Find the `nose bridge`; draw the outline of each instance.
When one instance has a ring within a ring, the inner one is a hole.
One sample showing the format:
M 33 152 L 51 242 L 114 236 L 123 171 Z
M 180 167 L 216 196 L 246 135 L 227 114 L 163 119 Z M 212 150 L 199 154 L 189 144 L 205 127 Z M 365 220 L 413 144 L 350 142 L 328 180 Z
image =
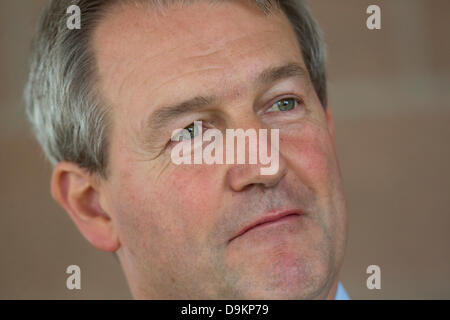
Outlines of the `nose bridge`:
M 279 151 L 279 134 L 274 134 L 273 130 L 263 124 L 255 114 L 249 114 L 233 121 L 235 134 L 239 128 L 241 134 L 246 133 L 243 139 L 245 139 L 244 163 L 238 161 L 239 157 L 238 152 L 244 152 L 236 148 L 243 147 L 236 142 L 238 138 L 232 137 L 227 134 L 225 138 L 227 141 L 227 153 L 233 153 L 234 161 L 230 164 L 228 161 L 227 175 L 228 185 L 235 191 L 240 191 L 251 185 L 261 185 L 265 187 L 271 187 L 277 184 L 283 178 L 286 173 L 286 164 Z M 231 143 L 228 139 L 233 139 L 233 146 L 234 150 L 228 150 Z M 256 158 L 256 162 L 251 162 L 252 152 L 257 152 L 252 156 Z M 249 138 L 253 135 L 248 130 L 254 130 L 255 136 Z M 256 143 L 256 146 L 251 146 L 252 143 Z
M 232 162 L 236 164 L 243 164 L 241 160 L 245 159 L 245 164 L 250 164 L 257 165 L 259 162 L 260 136 L 261 130 L 267 130 L 256 114 L 252 112 L 238 114 L 232 122 L 232 128 L 227 128 L 225 136 L 226 151 L 229 157 L 228 163 Z M 234 149 L 230 150 L 230 145 Z M 251 160 L 253 159 L 257 159 L 253 162 Z
M 245 108 L 246 112 L 240 112 L 233 117 L 232 123 L 231 123 L 233 127 L 237 129 L 239 128 L 245 130 L 249 129 L 253 129 L 257 130 L 261 128 L 265 128 L 262 122 L 258 117 L 253 110 L 250 110 L 250 108 Z

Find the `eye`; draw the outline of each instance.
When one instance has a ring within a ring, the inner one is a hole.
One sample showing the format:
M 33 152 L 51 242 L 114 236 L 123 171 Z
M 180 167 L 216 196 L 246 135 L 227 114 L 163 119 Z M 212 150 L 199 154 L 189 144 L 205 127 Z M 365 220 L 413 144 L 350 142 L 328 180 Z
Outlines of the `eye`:
M 202 127 L 202 122 L 200 121 L 196 121 L 187 126 L 182 130 L 181 130 L 173 136 L 171 140 L 174 141 L 179 141 L 190 140 L 194 139 L 199 133 L 201 125 Z
M 192 139 L 196 137 L 198 135 L 199 129 L 199 125 L 195 123 L 193 123 L 183 129 L 187 130 L 189 132 L 189 136 L 188 139 Z
M 268 112 L 284 111 L 288 111 L 293 110 L 296 106 L 298 102 L 299 101 L 293 98 L 283 98 L 274 103 L 267 111 Z

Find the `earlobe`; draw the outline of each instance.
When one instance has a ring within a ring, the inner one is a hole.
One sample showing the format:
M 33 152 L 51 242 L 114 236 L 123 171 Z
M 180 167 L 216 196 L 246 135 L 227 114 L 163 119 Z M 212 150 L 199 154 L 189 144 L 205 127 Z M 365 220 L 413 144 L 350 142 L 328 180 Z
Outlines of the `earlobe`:
M 94 246 L 102 250 L 112 252 L 116 251 L 120 246 L 120 244 L 115 226 L 111 217 L 102 207 L 99 200 L 101 191 L 101 188 L 97 185 L 95 177 L 84 169 L 79 167 L 77 164 L 69 162 L 60 162 L 54 167 L 51 182 L 51 192 L 53 197 L 67 212 L 85 238 Z

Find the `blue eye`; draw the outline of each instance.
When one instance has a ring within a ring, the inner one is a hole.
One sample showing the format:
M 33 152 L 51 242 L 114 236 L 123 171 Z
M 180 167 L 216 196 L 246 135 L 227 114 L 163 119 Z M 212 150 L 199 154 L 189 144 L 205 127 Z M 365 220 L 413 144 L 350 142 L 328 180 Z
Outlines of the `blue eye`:
M 201 121 L 200 124 L 195 121 L 173 136 L 171 140 L 174 141 L 180 141 L 191 140 L 195 138 L 199 133 L 199 126 L 201 125 Z
M 297 102 L 296 99 L 292 98 L 284 98 L 274 103 L 267 111 L 267 112 L 284 111 L 288 111 L 293 110 L 296 106 Z
M 198 134 L 198 125 L 197 125 L 194 123 L 193 123 L 183 129 L 187 130 L 189 133 L 189 138 L 191 139 L 195 138 Z

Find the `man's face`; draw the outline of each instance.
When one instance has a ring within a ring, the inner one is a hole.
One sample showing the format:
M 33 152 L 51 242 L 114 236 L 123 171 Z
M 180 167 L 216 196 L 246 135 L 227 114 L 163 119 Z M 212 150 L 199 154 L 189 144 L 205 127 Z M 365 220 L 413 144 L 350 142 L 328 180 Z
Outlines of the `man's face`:
M 287 20 L 281 13 L 273 12 L 267 16 L 257 9 L 237 2 L 225 2 L 214 5 L 201 1 L 181 8 L 171 8 L 163 14 L 144 6 L 117 6 L 102 20 L 94 35 L 94 46 L 98 65 L 100 92 L 111 107 L 112 124 L 109 139 L 109 176 L 101 185 L 100 201 L 113 220 L 121 245 L 118 253 L 133 294 L 137 298 L 276 298 L 325 298 L 336 284 L 338 271 L 343 258 L 346 235 L 346 209 L 335 151 L 330 118 L 324 111 L 312 86 L 294 34 Z M 194 120 L 202 120 L 206 128 L 215 128 L 224 132 L 228 128 L 279 129 L 279 171 L 273 175 L 260 175 L 260 165 L 217 164 L 177 165 L 171 161 L 171 150 L 177 142 L 170 141 L 173 130 L 190 126 Z M 200 108 L 186 107 L 185 112 L 160 112 L 164 108 L 198 96 L 215 97 L 214 101 Z M 278 221 L 258 226 L 242 233 L 243 228 L 262 218 L 280 214 L 292 214 Z M 276 102 L 287 98 L 293 107 L 283 111 L 277 108 Z M 271 73 L 275 68 L 291 64 L 290 72 Z

